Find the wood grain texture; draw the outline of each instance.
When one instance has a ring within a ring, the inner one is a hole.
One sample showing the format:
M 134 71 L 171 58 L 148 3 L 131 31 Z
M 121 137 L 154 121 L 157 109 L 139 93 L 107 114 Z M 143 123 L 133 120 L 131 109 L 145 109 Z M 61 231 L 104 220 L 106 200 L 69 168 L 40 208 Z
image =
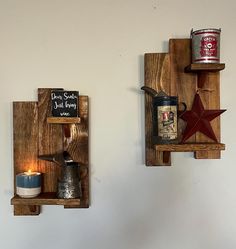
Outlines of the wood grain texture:
M 35 216 L 39 215 L 41 211 L 41 207 L 38 205 L 27 205 L 29 204 L 25 205 L 20 204 L 18 205 L 14 205 L 14 216 Z
M 24 172 L 29 170 L 35 171 L 39 171 L 37 156 L 38 154 L 38 109 L 37 102 L 13 102 L 13 133 L 14 155 L 14 191 L 16 194 L 16 183 L 15 185 L 16 178 L 16 174 Z M 37 206 L 32 206 L 18 205 L 14 207 L 14 215 L 38 215 L 40 212 L 40 208 Z
M 89 207 L 89 101 L 88 96 L 79 96 L 79 111 L 78 115 L 80 116 L 81 122 L 78 124 L 74 124 L 70 125 L 70 132 L 71 136 L 69 137 L 64 136 L 64 146 L 68 151 L 72 157 L 74 161 L 78 162 L 81 166 L 80 169 L 81 183 L 82 195 L 80 205 L 80 207 L 86 208 Z M 73 208 L 73 206 L 66 205 L 65 208 Z
M 38 131 L 39 135 L 39 148 L 38 153 L 39 155 L 50 154 L 58 153 L 63 151 L 63 133 L 62 126 L 58 125 L 48 124 L 47 119 L 51 114 L 51 90 L 53 89 L 47 88 L 38 88 L 38 103 L 39 123 L 39 127 Z M 52 162 L 47 162 L 39 159 L 39 164 L 41 172 L 44 174 L 43 181 L 43 192 L 57 192 L 57 182 L 58 176 L 60 172 L 60 168 L 56 164 Z
M 220 109 L 220 73 L 218 72 L 199 72 L 198 75 L 198 80 L 203 87 L 199 92 L 203 105 L 206 110 L 215 109 Z M 203 151 L 199 152 L 195 152 L 195 158 L 198 159 L 202 159 L 206 158 L 211 159 L 217 159 L 221 158 L 221 152 L 219 151 Z M 211 121 L 211 125 L 214 132 L 219 143 L 221 141 L 220 130 L 220 116 L 218 116 L 218 117 Z M 201 133 L 197 133 L 196 138 L 196 142 L 200 143 L 201 142 L 205 143 L 206 142 L 215 142 L 203 134 Z
M 196 73 L 201 71 L 214 72 L 220 71 L 224 69 L 225 68 L 225 64 L 223 63 L 219 64 L 213 63 L 195 63 L 191 64 L 186 67 L 185 68 L 185 72 L 194 72 Z
M 171 95 L 178 96 L 179 103 L 184 102 L 187 106 L 187 110 L 191 109 L 193 101 L 197 88 L 197 73 L 185 73 L 185 67 L 191 63 L 191 43 L 190 39 L 170 39 L 169 44 L 170 61 L 171 75 Z M 179 140 L 181 140 L 181 136 L 184 130 L 186 125 L 183 120 L 179 119 L 178 122 L 178 130 Z M 195 141 L 195 134 L 187 141 L 190 143 Z
M 59 199 L 56 197 L 56 193 L 52 193 L 43 193 L 38 196 L 34 198 L 29 198 L 29 199 L 18 197 L 20 196 L 14 196 L 16 197 L 12 198 L 11 203 L 13 205 L 79 205 L 80 203 L 80 199 Z
M 170 94 L 170 64 L 169 55 L 165 53 L 147 53 L 144 58 L 145 70 L 145 85 L 154 89 L 158 91 L 161 90 L 165 91 L 168 94 Z M 167 166 L 171 165 L 171 161 L 170 157 L 165 157 L 165 160 L 163 160 L 163 152 L 156 151 L 153 146 L 152 139 L 152 99 L 149 95 L 145 93 L 145 132 L 146 154 L 146 166 Z
M 159 151 L 163 151 L 178 152 L 185 152 L 204 151 L 208 150 L 212 151 L 225 150 L 225 144 L 219 143 L 194 143 L 192 144 L 179 144 L 159 145 L 155 145 L 155 149 Z
M 47 119 L 47 123 L 58 124 L 67 124 L 80 123 L 80 117 L 48 117 Z

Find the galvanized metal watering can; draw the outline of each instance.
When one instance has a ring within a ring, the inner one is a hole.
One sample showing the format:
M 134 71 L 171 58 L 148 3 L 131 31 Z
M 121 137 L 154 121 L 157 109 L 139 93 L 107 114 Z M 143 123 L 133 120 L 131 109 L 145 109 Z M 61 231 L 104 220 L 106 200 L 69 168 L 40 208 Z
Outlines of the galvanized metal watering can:
M 148 93 L 152 98 L 152 140 L 154 144 L 165 144 L 178 143 L 178 135 L 177 123 L 178 101 L 178 96 L 169 96 L 162 90 L 158 92 L 150 87 L 144 86 L 141 89 Z
M 67 151 L 64 151 L 64 152 L 56 154 L 48 155 L 42 155 L 38 156 L 38 158 L 44 160 L 52 162 L 54 162 L 59 165 L 61 169 L 61 173 L 59 178 L 58 180 L 57 197 L 62 199 L 79 198 L 81 197 L 81 190 L 79 169 L 80 165 L 76 162 L 73 161 L 73 160 Z

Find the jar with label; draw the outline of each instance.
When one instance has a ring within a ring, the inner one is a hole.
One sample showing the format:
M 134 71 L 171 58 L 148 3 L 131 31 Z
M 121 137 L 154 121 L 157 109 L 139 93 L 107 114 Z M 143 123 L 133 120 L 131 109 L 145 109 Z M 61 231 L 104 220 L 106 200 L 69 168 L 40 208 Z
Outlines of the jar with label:
M 153 143 L 156 144 L 164 144 L 177 143 L 178 141 L 177 117 L 177 110 L 178 100 L 177 96 L 169 96 L 165 95 L 163 96 L 156 96 L 153 100 Z

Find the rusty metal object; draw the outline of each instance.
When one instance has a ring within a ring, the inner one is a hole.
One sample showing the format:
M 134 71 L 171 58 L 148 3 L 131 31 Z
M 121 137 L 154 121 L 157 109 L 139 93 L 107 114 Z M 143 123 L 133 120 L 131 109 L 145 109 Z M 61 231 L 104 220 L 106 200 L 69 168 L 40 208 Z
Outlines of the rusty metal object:
M 47 155 L 42 155 L 38 156 L 38 158 L 44 160 L 53 162 L 60 166 L 61 170 L 61 172 L 60 176 L 58 180 L 57 195 L 57 197 L 62 199 L 79 198 L 81 197 L 81 189 L 80 178 L 79 169 L 80 167 L 78 163 L 73 161 L 72 157 L 71 157 L 67 151 L 63 151 L 65 152 L 55 154 Z

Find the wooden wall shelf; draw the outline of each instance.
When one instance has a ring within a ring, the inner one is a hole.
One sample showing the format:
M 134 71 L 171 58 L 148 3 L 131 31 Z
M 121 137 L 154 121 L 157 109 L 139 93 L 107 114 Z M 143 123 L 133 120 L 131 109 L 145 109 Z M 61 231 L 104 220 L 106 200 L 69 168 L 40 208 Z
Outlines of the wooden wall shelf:
M 48 117 L 47 120 L 48 123 L 55 124 L 77 124 L 81 122 L 81 121 L 80 117 Z
M 204 151 L 225 150 L 225 144 L 219 143 L 193 143 L 189 144 L 185 143 L 187 144 L 170 144 L 166 145 L 164 144 L 160 145 L 156 145 L 154 146 L 155 150 L 160 151 L 180 152 L 189 152 Z
M 185 68 L 185 72 L 193 72 L 191 73 L 195 72 L 195 73 L 200 71 L 215 72 L 223 70 L 225 68 L 225 64 L 221 63 L 222 64 L 212 63 L 194 63 L 192 64 L 191 64 L 186 67 Z
M 56 192 L 51 192 L 46 193 L 42 193 L 38 196 L 34 198 L 22 198 L 16 195 L 11 200 L 11 204 L 14 205 L 62 205 L 66 206 L 68 205 L 78 207 L 80 204 L 80 199 L 58 199 L 56 196 Z
M 206 111 L 208 109 L 220 109 L 220 76 L 219 71 L 225 69 L 225 64 L 202 64 L 204 63 L 194 64 L 191 63 L 191 39 L 169 39 L 169 53 L 147 53 L 144 58 L 145 72 L 145 86 L 152 88 L 158 91 L 162 88 L 169 96 L 178 96 L 179 103 L 181 102 L 185 102 L 187 106 L 187 110 L 191 109 L 194 97 L 199 88 L 209 89 L 209 91 L 198 91 Z M 145 94 L 145 129 L 146 163 L 147 166 L 171 166 L 171 159 L 170 152 L 184 152 L 193 151 L 195 159 L 219 159 L 221 155 L 221 150 L 225 150 L 225 145 L 220 142 L 220 116 L 210 122 L 219 143 L 213 143 L 211 139 L 198 132 L 188 139 L 188 144 L 183 144 L 153 145 L 152 138 L 152 98 L 147 94 Z M 180 136 L 186 125 L 182 120 L 178 120 L 178 132 Z
M 89 160 L 88 147 L 89 115 L 88 96 L 79 96 L 78 109 L 78 118 L 55 118 L 51 117 L 51 90 L 57 89 L 38 88 L 38 102 L 13 102 L 13 122 L 14 156 L 14 196 L 11 200 L 11 204 L 14 205 L 14 215 L 39 215 L 41 205 L 64 205 L 65 208 L 89 208 Z M 57 181 L 60 169 L 55 163 L 41 160 L 37 160 L 39 155 L 52 154 L 64 151 L 68 151 L 74 161 L 79 163 L 79 165 L 84 165 L 80 169 L 81 180 L 81 189 L 82 191 L 80 199 L 58 199 L 55 194 L 57 190 Z M 15 179 L 17 174 L 26 171 L 30 168 L 33 171 L 41 172 L 43 176 L 42 192 L 38 197 L 27 199 L 16 196 L 16 192 Z

